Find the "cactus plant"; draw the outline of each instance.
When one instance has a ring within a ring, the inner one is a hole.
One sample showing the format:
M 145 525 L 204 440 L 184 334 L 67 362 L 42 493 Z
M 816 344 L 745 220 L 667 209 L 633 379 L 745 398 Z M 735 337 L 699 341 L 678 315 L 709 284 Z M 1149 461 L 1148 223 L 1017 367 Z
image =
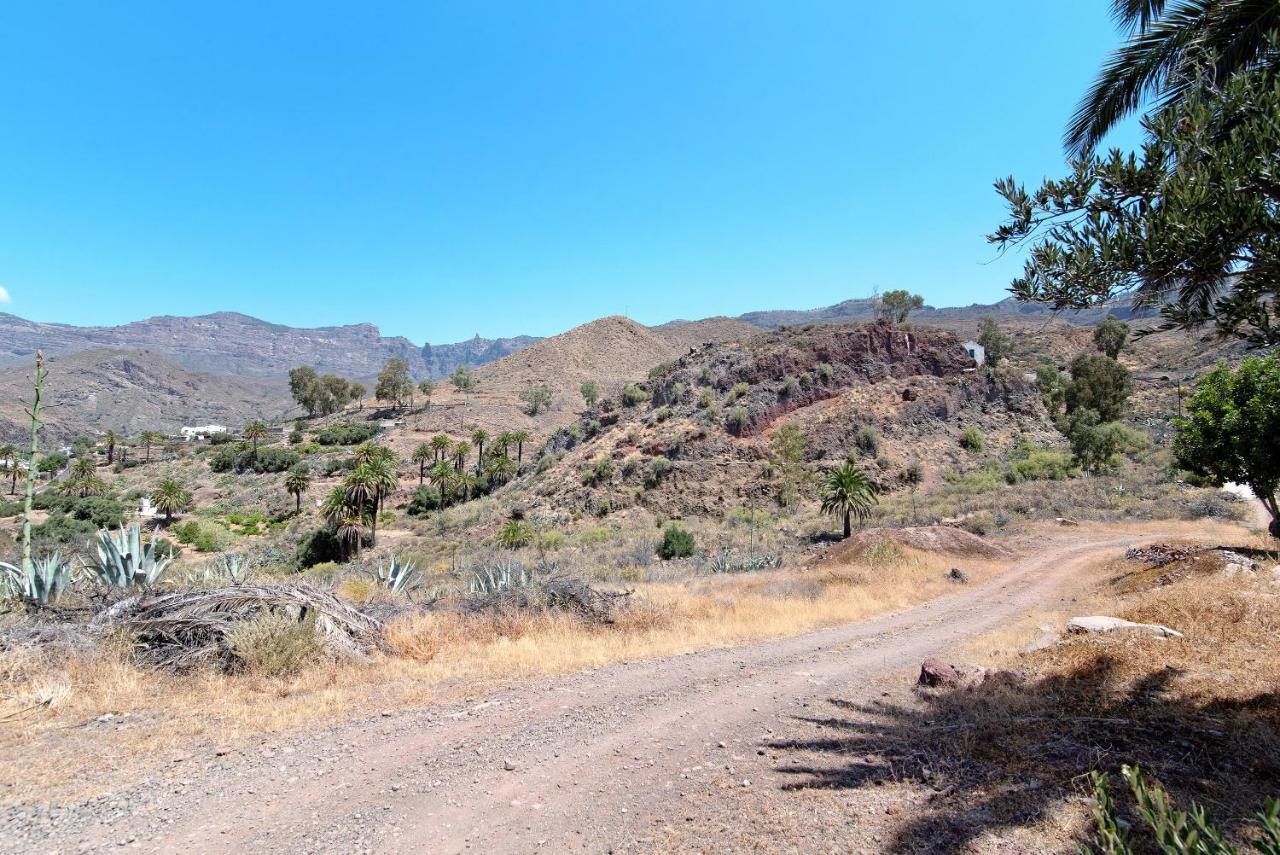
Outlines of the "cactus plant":
M 28 572 L 11 564 L 0 562 L 0 593 L 7 598 L 21 599 L 29 603 L 44 606 L 56 602 L 74 582 L 73 562 L 64 560 L 57 552 L 43 559 L 31 559 Z
M 534 574 L 518 561 L 500 561 L 490 565 L 483 566 L 470 578 L 468 588 L 471 594 L 493 594 L 498 592 L 532 585 L 534 581 Z
M 151 587 L 159 581 L 173 560 L 172 552 L 167 556 L 159 555 L 155 543 L 142 543 L 140 524 L 135 523 L 126 528 L 122 525 L 118 535 L 106 530 L 100 531 L 96 541 L 91 541 L 89 545 L 94 547 L 98 557 L 87 565 L 87 569 L 103 583 L 116 588 Z
M 417 569 L 416 564 L 410 560 L 403 561 L 394 554 L 389 557 L 389 563 L 384 565 L 380 558 L 373 577 L 377 584 L 387 589 L 393 594 L 408 593 L 416 589 L 421 583 L 421 579 L 416 579 Z

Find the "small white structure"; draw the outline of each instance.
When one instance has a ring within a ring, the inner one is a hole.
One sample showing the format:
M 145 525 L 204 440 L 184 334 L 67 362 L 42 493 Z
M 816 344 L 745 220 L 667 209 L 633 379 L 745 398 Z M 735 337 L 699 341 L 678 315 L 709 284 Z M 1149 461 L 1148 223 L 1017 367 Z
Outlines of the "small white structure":
M 201 426 L 185 426 L 181 428 L 180 432 L 185 441 L 190 442 L 194 440 L 205 440 L 209 435 L 220 434 L 224 434 L 228 432 L 228 427 L 221 425 L 212 424 Z
M 985 348 L 974 340 L 965 341 L 963 346 L 968 353 L 980 367 L 985 363 Z
M 139 516 L 144 519 L 156 516 L 157 512 L 152 503 L 149 497 L 140 497 Z

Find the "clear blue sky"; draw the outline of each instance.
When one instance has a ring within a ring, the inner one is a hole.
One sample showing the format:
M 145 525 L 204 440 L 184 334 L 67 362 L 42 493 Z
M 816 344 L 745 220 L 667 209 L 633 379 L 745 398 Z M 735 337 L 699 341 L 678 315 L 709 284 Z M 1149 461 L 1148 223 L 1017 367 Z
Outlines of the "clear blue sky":
M 837 0 L 438 2 L 74 2 L 5 4 L 0 10 L 0 283 L 12 296 L 7 311 L 38 320 L 110 325 L 147 316 L 233 310 L 300 327 L 372 320 L 388 333 L 437 343 L 482 335 L 550 334 L 602 315 L 624 312 L 645 323 L 771 308 L 807 308 L 894 287 L 912 288 L 936 305 L 998 300 L 1020 261 L 995 257 L 982 238 L 1003 215 L 990 182 L 1010 172 L 1030 182 L 1062 170 L 1061 130 L 1076 101 L 1117 38 L 1103 1 L 875 4 Z

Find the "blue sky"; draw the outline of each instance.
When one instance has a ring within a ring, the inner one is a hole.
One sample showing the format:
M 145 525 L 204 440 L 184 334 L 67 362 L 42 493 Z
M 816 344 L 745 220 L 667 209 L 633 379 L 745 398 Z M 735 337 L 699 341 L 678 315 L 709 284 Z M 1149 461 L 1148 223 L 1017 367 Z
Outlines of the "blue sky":
M 300 327 L 372 320 L 386 333 L 443 343 L 474 335 L 551 334 L 604 314 L 624 313 L 646 323 L 772 308 L 806 308 L 902 286 L 939 306 L 1000 299 L 1020 260 L 997 259 L 982 238 L 1003 215 L 990 182 L 1010 172 L 1029 182 L 1062 171 L 1061 132 L 1071 109 L 1116 39 L 1104 1 L 887 4 L 828 2 L 539 0 L 535 3 L 70 2 L 6 4 L 0 11 L 0 116 L 0 283 L 12 298 L 5 310 L 37 320 L 110 325 L 147 316 L 233 310 Z

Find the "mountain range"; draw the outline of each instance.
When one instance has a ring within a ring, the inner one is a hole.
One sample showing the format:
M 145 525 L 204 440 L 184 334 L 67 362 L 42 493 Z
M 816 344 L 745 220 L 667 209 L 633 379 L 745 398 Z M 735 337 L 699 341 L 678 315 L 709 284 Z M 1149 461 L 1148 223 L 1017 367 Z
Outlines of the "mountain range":
M 368 383 L 393 356 L 406 360 L 415 379 L 446 377 L 458 367 L 493 366 L 484 385 L 490 390 L 502 390 L 503 410 L 518 411 L 518 388 L 523 381 L 565 385 L 526 359 L 513 363 L 512 357 L 538 344 L 534 351 L 565 369 L 562 377 L 596 377 L 616 382 L 700 344 L 746 338 L 752 331 L 810 324 L 869 320 L 876 313 L 873 299 L 853 299 L 817 309 L 764 311 L 692 321 L 679 320 L 648 328 L 625 319 L 603 319 L 546 340 L 526 335 L 494 339 L 477 337 L 457 343 L 417 345 L 405 337 L 386 337 L 371 323 L 299 329 L 228 311 L 195 317 L 159 316 L 114 327 L 87 327 L 31 321 L 0 312 L 0 395 L 12 403 L 29 398 L 29 364 L 36 349 L 44 351 L 51 365 L 50 389 L 60 408 L 49 424 L 50 432 L 64 437 L 110 429 L 129 432 L 148 429 L 174 431 L 183 424 L 216 422 L 236 426 L 253 417 L 281 417 L 291 411 L 284 379 L 290 369 L 303 365 Z M 1008 299 L 995 304 L 945 308 L 925 307 L 913 313 L 912 321 L 962 328 L 985 316 L 1036 320 L 1056 317 L 1045 308 Z M 0 407 L 0 437 L 19 438 L 24 430 L 21 406 Z M 1056 315 L 1071 323 L 1093 324 L 1109 311 L 1131 317 L 1125 306 Z

